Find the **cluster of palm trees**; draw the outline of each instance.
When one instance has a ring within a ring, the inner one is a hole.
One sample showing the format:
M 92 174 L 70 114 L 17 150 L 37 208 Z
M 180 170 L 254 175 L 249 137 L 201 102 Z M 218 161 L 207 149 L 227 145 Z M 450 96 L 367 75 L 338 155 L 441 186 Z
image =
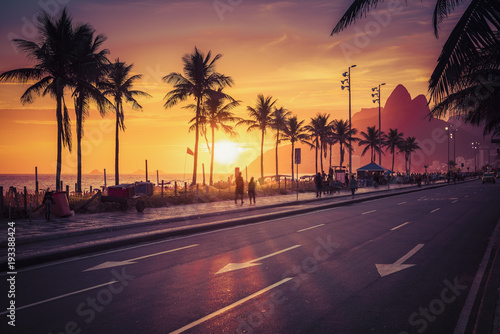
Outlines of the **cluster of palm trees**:
M 136 101 L 136 97 L 149 97 L 147 93 L 133 89 L 133 84 L 142 77 L 131 73 L 132 65 L 127 65 L 118 59 L 114 63 L 108 60 L 109 51 L 101 48 L 106 39 L 105 35 L 97 34 L 90 24 L 74 24 L 67 11 L 63 10 L 61 16 L 56 19 L 44 12 L 38 17 L 39 22 L 38 29 L 40 41 L 36 42 L 22 39 L 12 40 L 22 52 L 35 62 L 33 67 L 14 69 L 0 74 L 0 81 L 15 81 L 31 84 L 21 97 L 21 102 L 25 104 L 34 102 L 35 97 L 48 95 L 56 99 L 57 145 L 56 190 L 60 190 L 60 181 L 62 162 L 62 147 L 72 150 L 72 141 L 70 117 L 65 98 L 69 92 L 74 102 L 77 138 L 77 191 L 81 193 L 82 163 L 81 141 L 84 135 L 84 122 L 89 113 L 91 103 L 95 104 L 102 116 L 110 111 L 116 112 L 115 183 L 119 184 L 119 130 L 125 130 L 123 104 L 128 103 L 137 109 L 142 109 L 141 105 Z

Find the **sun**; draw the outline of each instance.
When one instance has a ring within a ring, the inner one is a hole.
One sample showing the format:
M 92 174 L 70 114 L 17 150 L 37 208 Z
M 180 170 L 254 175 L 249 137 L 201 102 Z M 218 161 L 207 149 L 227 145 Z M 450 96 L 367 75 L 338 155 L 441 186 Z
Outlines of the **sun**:
M 240 152 L 240 147 L 236 143 L 229 141 L 222 141 L 215 144 L 215 154 L 214 159 L 220 164 L 227 165 L 234 164 L 237 160 L 239 156 Z

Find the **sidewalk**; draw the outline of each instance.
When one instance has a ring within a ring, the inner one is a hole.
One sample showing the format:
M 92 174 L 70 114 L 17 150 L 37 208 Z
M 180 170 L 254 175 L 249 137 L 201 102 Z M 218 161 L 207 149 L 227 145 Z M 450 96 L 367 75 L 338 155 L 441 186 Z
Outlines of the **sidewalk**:
M 206 203 L 176 205 L 158 208 L 146 208 L 144 212 L 140 213 L 131 208 L 125 212 L 120 211 L 90 214 L 79 214 L 64 218 L 53 218 L 48 222 L 38 214 L 30 219 L 15 220 L 16 234 L 16 243 L 21 244 L 56 238 L 93 233 L 104 231 L 171 222 L 181 220 L 190 220 L 203 217 L 221 215 L 238 212 L 309 203 L 322 203 L 326 201 L 331 202 L 347 199 L 351 199 L 350 191 L 344 190 L 333 195 L 324 195 L 317 199 L 315 193 L 299 193 L 297 202 L 297 194 L 266 196 L 258 197 L 256 205 L 250 206 L 247 197 L 243 205 L 230 200 Z M 417 185 L 391 185 L 391 187 L 383 186 L 376 188 L 370 187 L 358 189 L 354 197 L 358 199 L 374 193 L 378 194 L 413 189 L 417 189 Z M 0 246 L 4 246 L 8 236 L 3 233 L 0 237 Z M 418 189 L 424 189 L 430 186 L 423 186 Z

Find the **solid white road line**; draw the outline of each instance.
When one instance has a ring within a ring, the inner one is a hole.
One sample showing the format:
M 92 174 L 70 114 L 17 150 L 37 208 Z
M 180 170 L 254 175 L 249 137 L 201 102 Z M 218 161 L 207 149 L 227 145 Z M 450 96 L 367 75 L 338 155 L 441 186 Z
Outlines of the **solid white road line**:
M 259 291 L 230 305 L 212 313 L 202 318 L 183 327 L 170 333 L 172 334 L 181 333 L 194 327 L 221 314 L 250 300 L 272 289 L 289 281 L 294 278 L 286 278 L 282 280 Z
M 378 211 L 376 210 L 372 210 L 367 212 L 362 213 L 362 215 L 368 214 Z
M 405 202 L 401 202 L 396 205 L 402 205 L 407 203 L 406 200 Z
M 458 202 L 458 200 L 454 200 L 451 204 L 455 204 L 454 203 Z
M 299 230 L 296 232 L 301 232 L 305 231 L 319 227 L 326 225 L 324 224 L 321 224 L 307 228 Z
M 406 222 L 402 224 L 391 229 L 391 231 L 398 229 L 408 224 L 410 224 L 410 222 Z
M 490 262 L 490 257 L 492 253 L 492 250 L 497 239 L 497 236 L 500 231 L 500 220 L 499 220 L 491 237 L 478 270 L 475 277 L 466 300 L 463 307 L 458 320 L 457 324 L 455 328 L 454 334 L 461 334 L 465 333 L 469 320 L 473 307 L 475 303 L 484 274 L 489 262 Z
M 440 210 L 440 208 L 436 208 L 438 209 L 435 209 L 429 212 L 432 213 L 433 213 L 439 210 Z
M 119 282 L 115 280 L 107 283 L 102 284 L 84 289 L 69 293 L 55 297 L 44 300 L 27 305 L 19 307 L 16 307 L 16 311 L 28 308 L 42 304 L 66 297 L 84 292 L 102 287 L 103 286 L 110 285 L 114 283 L 115 283 Z M 6 311 L 1 313 L 0 314 L 1 315 L 9 313 Z

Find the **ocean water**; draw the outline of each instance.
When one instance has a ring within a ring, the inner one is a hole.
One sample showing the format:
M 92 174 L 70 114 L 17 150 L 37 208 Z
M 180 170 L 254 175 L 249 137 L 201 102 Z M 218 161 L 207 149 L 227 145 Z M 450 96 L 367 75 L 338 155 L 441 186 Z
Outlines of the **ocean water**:
M 35 174 L 0 174 L 0 186 L 2 186 L 5 193 L 11 186 L 17 188 L 17 191 L 23 191 L 25 185 L 30 193 L 36 190 Z M 90 174 L 82 174 L 82 189 L 89 192 L 91 185 L 93 189 L 104 187 L 105 183 L 103 174 L 98 175 Z M 158 178 L 160 185 L 163 179 L 165 183 L 177 181 L 179 183 L 188 182 L 189 184 L 192 180 L 192 173 L 184 174 L 160 174 Z M 55 190 L 55 174 L 38 174 L 38 179 L 39 189 L 48 189 Z M 145 181 L 145 175 L 131 174 L 120 174 L 120 184 L 129 183 L 133 183 L 137 181 Z M 77 178 L 76 174 L 62 174 L 61 179 L 63 182 L 63 189 L 66 189 L 66 185 L 69 185 L 70 191 L 74 191 Z M 221 180 L 227 180 L 228 174 L 214 174 L 214 182 Z M 114 175 L 107 174 L 106 181 L 107 186 L 114 185 Z M 150 182 L 157 183 L 157 177 L 156 173 L 147 174 Z M 203 174 L 197 175 L 197 183 L 203 183 Z M 205 174 L 207 184 L 209 180 L 209 175 Z

